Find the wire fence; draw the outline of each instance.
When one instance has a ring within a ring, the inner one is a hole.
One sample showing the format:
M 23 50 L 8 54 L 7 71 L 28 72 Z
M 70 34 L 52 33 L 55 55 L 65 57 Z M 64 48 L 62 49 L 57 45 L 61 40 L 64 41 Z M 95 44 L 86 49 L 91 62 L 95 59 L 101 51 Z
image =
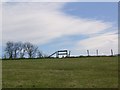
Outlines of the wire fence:
M 118 51 L 116 50 L 111 49 L 109 50 L 99 50 L 101 49 L 91 50 L 88 49 L 84 50 L 70 50 L 70 56 L 111 56 L 118 55 Z
M 97 49 L 91 50 L 88 49 L 84 50 L 67 50 L 67 54 L 66 56 L 66 53 L 62 52 L 64 53 L 58 56 L 61 57 L 65 57 L 68 55 L 70 57 L 84 56 L 117 56 L 118 54 L 118 50 L 111 49 L 107 50 Z M 54 54 L 53 52 L 54 55 L 51 57 L 56 57 L 57 55 L 56 56 L 57 53 Z M 51 52 L 51 54 L 52 54 L 52 53 Z

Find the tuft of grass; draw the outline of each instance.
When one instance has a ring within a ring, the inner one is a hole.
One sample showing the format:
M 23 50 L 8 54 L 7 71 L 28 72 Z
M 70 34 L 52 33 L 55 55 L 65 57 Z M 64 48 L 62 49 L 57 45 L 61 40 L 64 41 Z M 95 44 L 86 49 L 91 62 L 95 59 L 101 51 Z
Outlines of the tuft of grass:
M 2 75 L 3 83 L 2 81 L 3 88 L 13 88 L 17 87 L 22 88 L 117 88 L 118 84 L 118 57 L 89 57 L 83 58 L 85 57 L 81 58 L 73 58 L 55 59 L 49 59 L 25 60 L 26 59 L 20 60 L 3 60 L 2 63 L 3 73 L 3 77 Z

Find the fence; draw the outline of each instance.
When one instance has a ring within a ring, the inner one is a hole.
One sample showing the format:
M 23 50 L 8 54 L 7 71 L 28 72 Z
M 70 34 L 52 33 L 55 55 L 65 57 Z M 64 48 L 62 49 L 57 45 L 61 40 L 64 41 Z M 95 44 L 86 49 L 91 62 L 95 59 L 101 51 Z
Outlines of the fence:
M 71 54 L 69 55 L 74 56 L 113 56 L 118 54 L 117 50 L 109 49 L 111 50 L 101 50 L 97 49 L 95 50 L 90 50 L 86 49 L 88 50 L 70 50 L 71 52 Z
M 111 49 L 109 50 L 95 49 L 97 50 L 90 50 L 86 49 L 88 50 L 64 50 L 69 53 L 64 53 L 64 52 L 61 54 L 55 53 L 60 51 L 57 51 L 49 56 L 53 57 L 67 57 L 65 56 L 70 57 L 83 56 L 111 56 L 118 55 L 118 51 L 116 50 Z M 63 50 L 62 49 L 62 51 L 63 51 Z

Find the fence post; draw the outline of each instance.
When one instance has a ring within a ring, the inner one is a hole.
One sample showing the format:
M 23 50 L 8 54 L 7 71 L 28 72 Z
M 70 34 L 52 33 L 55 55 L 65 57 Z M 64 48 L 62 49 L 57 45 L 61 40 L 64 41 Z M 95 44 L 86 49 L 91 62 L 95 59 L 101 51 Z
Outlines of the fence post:
M 89 50 L 87 50 L 87 53 L 89 57 Z
M 58 58 L 58 56 L 59 52 L 57 50 L 56 54 L 56 58 Z
M 69 50 L 69 55 L 68 56 L 70 57 L 71 50 L 70 52 Z
M 113 56 L 113 50 L 111 48 L 111 56 Z
M 96 50 L 96 54 L 98 57 L 98 50 Z

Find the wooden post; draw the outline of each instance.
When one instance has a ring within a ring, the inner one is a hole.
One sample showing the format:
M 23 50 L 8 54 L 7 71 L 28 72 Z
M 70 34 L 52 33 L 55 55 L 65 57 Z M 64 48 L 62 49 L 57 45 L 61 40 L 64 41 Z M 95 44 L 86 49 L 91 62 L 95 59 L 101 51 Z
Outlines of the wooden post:
M 69 58 L 70 56 L 71 50 L 70 52 L 69 50 Z
M 65 56 L 66 57 L 68 57 L 68 51 L 66 51 Z
M 68 51 L 67 56 L 68 57 L 70 57 L 70 51 Z
M 113 56 L 113 50 L 111 48 L 111 56 Z
M 87 53 L 89 57 L 89 50 L 87 50 Z
M 98 56 L 98 52 L 99 53 L 97 49 L 96 51 L 96 55 Z
M 59 52 L 57 50 L 56 54 L 56 58 L 60 57 L 58 55 Z

